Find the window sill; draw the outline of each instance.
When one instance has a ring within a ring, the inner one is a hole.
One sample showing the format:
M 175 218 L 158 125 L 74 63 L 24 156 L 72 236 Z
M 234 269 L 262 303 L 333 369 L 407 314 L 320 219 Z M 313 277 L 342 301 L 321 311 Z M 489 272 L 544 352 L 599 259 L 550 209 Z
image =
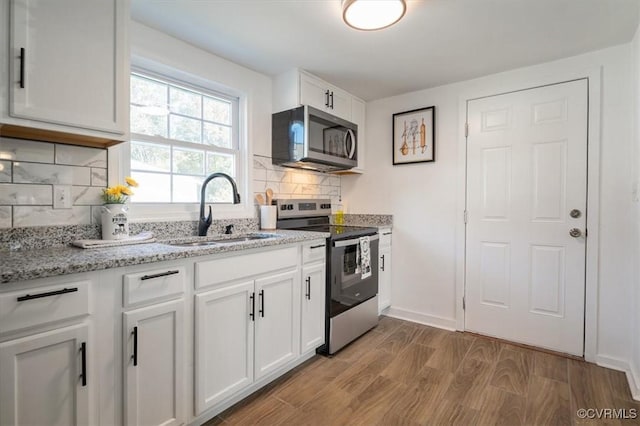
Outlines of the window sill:
M 129 206 L 129 219 L 133 222 L 162 221 L 195 221 L 199 220 L 199 204 L 195 203 L 174 204 L 160 203 L 131 203 Z M 248 206 L 244 203 L 239 205 L 227 204 L 209 204 L 205 205 L 205 214 L 208 214 L 208 206 L 211 206 L 213 219 L 229 219 L 252 218 L 256 217 L 254 206 Z

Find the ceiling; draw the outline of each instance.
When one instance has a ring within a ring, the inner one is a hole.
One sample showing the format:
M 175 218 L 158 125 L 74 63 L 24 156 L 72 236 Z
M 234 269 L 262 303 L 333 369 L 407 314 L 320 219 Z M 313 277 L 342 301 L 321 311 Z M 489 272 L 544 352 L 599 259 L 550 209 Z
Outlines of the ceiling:
M 342 23 L 340 0 L 132 0 L 132 19 L 234 62 L 268 75 L 274 75 L 295 67 L 304 69 L 368 101 L 566 57 L 631 41 L 638 25 L 640 0 L 409 0 L 405 17 L 396 25 L 380 31 L 364 32 L 355 30 Z

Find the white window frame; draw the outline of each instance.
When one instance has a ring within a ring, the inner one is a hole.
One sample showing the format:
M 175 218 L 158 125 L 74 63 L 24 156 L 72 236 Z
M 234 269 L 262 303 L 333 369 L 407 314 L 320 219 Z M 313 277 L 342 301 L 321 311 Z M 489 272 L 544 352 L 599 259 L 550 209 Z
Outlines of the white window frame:
M 241 203 L 236 205 L 224 203 L 209 203 L 205 204 L 205 211 L 211 204 L 213 219 L 244 218 L 255 218 L 255 210 L 251 198 L 252 178 L 250 163 L 252 156 L 251 148 L 248 142 L 248 106 L 249 100 L 247 94 L 236 89 L 187 73 L 157 62 L 133 56 L 130 74 L 138 73 L 179 86 L 190 87 L 207 92 L 222 93 L 238 99 L 238 154 L 236 168 L 236 180 L 241 198 Z M 130 210 L 129 215 L 132 221 L 140 222 L 145 221 L 160 221 L 199 220 L 199 202 L 193 203 L 155 203 L 128 203 Z M 129 176 L 131 168 L 131 143 L 127 142 L 110 149 L 109 156 L 109 185 L 124 181 L 124 176 Z M 127 103 L 131 102 L 128 97 Z

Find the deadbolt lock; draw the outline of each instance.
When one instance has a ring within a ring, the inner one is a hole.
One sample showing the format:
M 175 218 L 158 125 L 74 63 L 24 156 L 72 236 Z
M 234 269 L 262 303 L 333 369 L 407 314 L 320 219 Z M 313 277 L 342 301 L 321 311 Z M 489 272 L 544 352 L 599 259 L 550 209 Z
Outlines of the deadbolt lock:
M 573 218 L 580 218 L 582 214 L 580 210 L 578 209 L 573 209 L 572 211 L 571 209 L 570 216 Z
M 571 228 L 569 232 L 569 235 L 574 238 L 578 238 L 578 237 L 582 236 L 582 233 L 580 229 L 576 228 Z

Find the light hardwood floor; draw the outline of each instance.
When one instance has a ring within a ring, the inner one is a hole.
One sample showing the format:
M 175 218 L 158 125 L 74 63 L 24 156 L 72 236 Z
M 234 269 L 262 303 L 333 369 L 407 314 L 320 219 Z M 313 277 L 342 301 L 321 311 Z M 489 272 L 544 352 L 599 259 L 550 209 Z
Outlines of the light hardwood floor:
M 378 326 L 331 358 L 317 356 L 214 418 L 206 425 L 419 425 L 571 425 L 575 424 L 640 425 L 640 403 L 632 400 L 624 374 L 591 364 L 464 333 L 451 332 L 382 316 Z M 579 408 L 592 409 L 625 409 L 629 417 L 636 410 L 638 419 L 581 420 L 576 413 Z

